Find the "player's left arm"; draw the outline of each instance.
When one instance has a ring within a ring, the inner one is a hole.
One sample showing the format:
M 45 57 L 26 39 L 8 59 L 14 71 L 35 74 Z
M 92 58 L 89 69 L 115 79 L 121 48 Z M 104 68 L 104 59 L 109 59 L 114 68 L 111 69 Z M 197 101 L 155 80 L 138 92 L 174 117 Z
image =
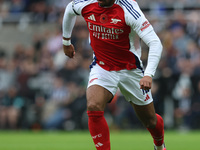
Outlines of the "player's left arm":
M 137 12 L 138 16 L 139 17 L 135 19 L 132 14 L 127 15 L 127 22 L 132 28 L 139 36 L 149 48 L 148 60 L 146 68 L 144 73 L 144 77 L 140 80 L 140 88 L 145 90 L 149 90 L 151 88 L 152 82 L 152 78 L 154 75 L 160 59 L 162 51 L 162 45 L 160 40 L 154 30 L 152 26 L 146 18 L 145 16 L 139 7 L 139 6 L 136 1 L 131 1 L 131 0 L 129 1 L 133 7 L 131 8 L 135 10 L 132 12 Z
M 160 40 L 154 31 L 155 30 L 151 30 L 150 32 L 145 35 L 142 39 L 147 46 L 149 47 L 149 51 L 147 65 L 144 73 L 144 77 L 141 79 L 140 83 L 141 89 L 148 90 L 151 88 L 152 81 L 152 77 L 153 77 L 156 71 L 156 69 L 159 63 L 161 56 L 162 50 L 163 48 Z

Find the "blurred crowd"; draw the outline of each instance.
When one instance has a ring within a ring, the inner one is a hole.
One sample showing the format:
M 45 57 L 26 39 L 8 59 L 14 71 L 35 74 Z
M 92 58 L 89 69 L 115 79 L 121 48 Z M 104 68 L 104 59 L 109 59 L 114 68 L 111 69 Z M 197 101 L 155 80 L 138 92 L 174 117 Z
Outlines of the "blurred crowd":
M 19 17 L 18 15 L 20 15 L 23 13 L 27 13 L 31 14 L 27 17 L 32 18 L 28 21 L 35 22 L 53 22 L 57 21 L 59 17 L 62 13 L 65 8 L 65 6 L 72 0 L 61 0 L 57 1 L 53 0 L 0 0 L 0 20 L 2 19 L 8 21 L 12 20 Z M 191 7 L 195 8 L 199 8 L 200 6 L 200 0 L 175 0 L 177 1 L 169 0 L 164 0 L 166 1 L 160 0 L 150 0 L 152 1 L 144 0 L 137 1 L 143 9 L 150 9 L 163 10 L 171 8 L 191 8 Z M 13 15 L 8 15 L 11 14 Z
M 54 31 L 35 32 L 30 46 L 26 46 L 20 43 L 16 43 L 11 57 L 7 55 L 7 51 L 6 47 L 0 48 L 0 129 L 62 129 L 66 130 L 83 129 L 87 128 L 86 101 L 85 91 L 87 86 L 89 71 L 89 66 L 92 61 L 92 55 L 93 53 L 88 41 L 88 31 L 84 22 L 80 19 L 78 19 L 73 31 L 72 40 L 76 50 L 76 57 L 73 59 L 68 59 L 64 54 L 62 48 L 62 32 L 61 23 L 63 13 L 66 5 L 69 1 L 61 0 L 58 2 L 51 0 L 0 0 L 0 16 L 4 17 L 10 12 L 14 13 L 23 12 L 31 12 L 35 14 L 34 18 L 36 22 L 46 21 L 58 24 Z M 198 10 L 191 11 L 185 11 L 177 9 L 172 12 L 168 12 L 164 10 L 150 11 L 145 13 L 161 40 L 164 47 L 161 60 L 154 78 L 152 90 L 156 111 L 164 117 L 166 124 L 166 128 L 180 128 L 195 129 L 200 128 L 200 19 Z M 120 92 L 118 91 L 111 103 L 107 107 L 105 111 L 105 116 L 110 126 L 119 129 L 124 129 L 141 128 L 142 126 L 137 119 L 131 105 L 126 102 Z M 146 65 L 148 53 L 148 47 L 142 43 L 143 52 L 142 57 L 144 65 Z M 186 4 L 192 1 L 188 0 L 180 0 L 176 3 Z M 147 2 L 149 1 L 141 0 L 141 6 L 145 5 L 143 1 Z M 174 2 L 169 0 L 164 2 L 171 4 Z M 158 0 L 152 2 L 160 3 L 163 2 Z M 192 2 L 197 2 L 197 0 L 193 0 Z

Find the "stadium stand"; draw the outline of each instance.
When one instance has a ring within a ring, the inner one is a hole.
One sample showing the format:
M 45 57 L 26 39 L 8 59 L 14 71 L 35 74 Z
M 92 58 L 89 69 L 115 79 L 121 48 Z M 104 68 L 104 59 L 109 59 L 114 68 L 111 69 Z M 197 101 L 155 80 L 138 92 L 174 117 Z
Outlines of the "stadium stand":
M 88 42 L 88 33 L 86 25 L 81 18 L 78 18 L 73 32 L 72 41 L 76 49 L 76 58 L 71 60 L 64 56 L 62 49 L 62 38 L 61 25 L 63 13 L 66 5 L 69 1 L 60 0 L 59 4 L 52 0 L 0 0 L 0 129 L 57 129 L 68 130 L 83 129 L 87 128 L 87 118 L 85 114 L 86 106 L 85 90 L 87 83 L 87 79 L 89 72 L 89 66 L 92 59 L 92 51 Z M 200 128 L 200 41 L 200 4 L 198 0 L 179 0 L 175 2 L 171 0 L 164 1 L 156 0 L 151 1 L 141 0 L 137 3 L 139 3 L 162 41 L 164 48 L 161 60 L 155 76 L 152 91 L 154 98 L 156 111 L 164 117 L 166 128 L 186 129 L 195 129 Z M 106 118 L 110 126 L 114 128 L 124 129 L 141 128 L 134 113 L 119 92 L 114 100 L 106 109 Z M 148 52 L 147 48 L 143 43 L 143 54 L 142 58 L 145 66 Z

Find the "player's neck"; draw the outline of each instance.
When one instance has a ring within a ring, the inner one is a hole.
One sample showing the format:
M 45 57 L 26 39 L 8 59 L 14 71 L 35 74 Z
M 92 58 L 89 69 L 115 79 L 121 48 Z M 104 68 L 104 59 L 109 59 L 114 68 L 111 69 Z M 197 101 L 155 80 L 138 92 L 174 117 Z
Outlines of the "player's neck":
M 99 6 L 104 8 L 108 8 L 113 6 L 115 2 L 115 0 L 99 0 Z

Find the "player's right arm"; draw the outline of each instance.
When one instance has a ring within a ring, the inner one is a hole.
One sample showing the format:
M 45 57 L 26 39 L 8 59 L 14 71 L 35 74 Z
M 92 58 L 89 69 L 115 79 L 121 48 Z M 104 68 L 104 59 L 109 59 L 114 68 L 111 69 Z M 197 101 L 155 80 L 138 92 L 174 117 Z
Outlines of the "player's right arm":
M 83 1 L 81 0 L 77 0 L 69 3 L 66 8 L 65 11 L 63 18 L 63 25 L 62 23 L 63 29 L 63 47 L 65 55 L 71 58 L 73 58 L 75 54 L 74 46 L 71 43 L 71 36 L 73 28 L 75 24 L 76 18 L 77 15 L 81 15 L 82 9 L 87 5 L 91 3 L 97 1 L 95 0 L 87 0 Z
M 77 15 L 74 9 L 73 8 L 73 2 L 70 2 L 67 6 L 65 10 L 65 12 L 63 18 L 62 26 L 63 34 L 63 48 L 65 55 L 69 57 L 70 58 L 74 58 L 75 52 L 74 46 L 71 43 L 71 36 L 73 28 L 75 24 L 76 19 L 76 15 Z

